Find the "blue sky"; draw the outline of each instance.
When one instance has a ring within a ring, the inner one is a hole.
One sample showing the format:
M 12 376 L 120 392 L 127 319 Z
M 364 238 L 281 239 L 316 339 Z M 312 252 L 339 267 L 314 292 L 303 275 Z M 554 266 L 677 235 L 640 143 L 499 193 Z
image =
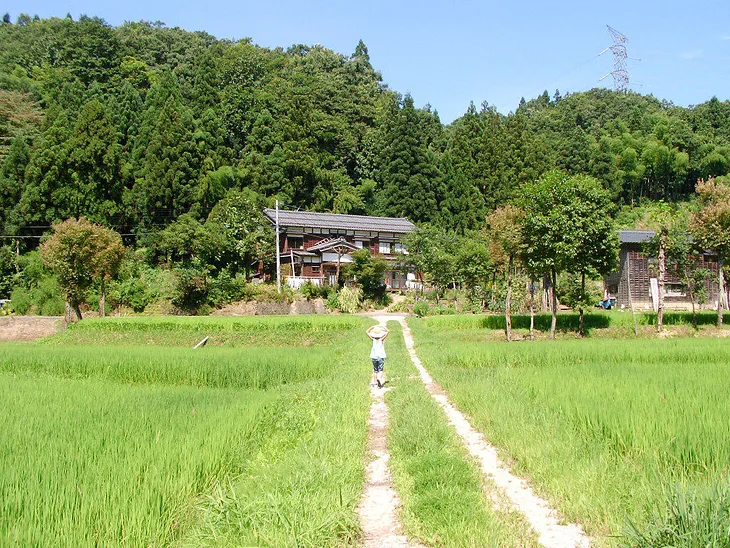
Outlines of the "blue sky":
M 293 2 L 210 0 L 196 3 L 164 1 L 93 2 L 88 0 L 9 1 L 1 9 L 10 13 L 13 20 L 22 12 L 43 17 L 87 14 L 99 16 L 115 26 L 127 20 L 157 20 L 190 30 L 203 30 L 219 38 L 251 38 L 255 44 L 269 47 L 319 43 L 342 54 L 351 54 L 360 38 L 367 44 L 372 62 L 391 89 L 412 95 L 417 106 L 431 104 L 446 124 L 463 114 L 472 100 L 478 107 L 484 100 L 505 114 L 515 109 L 521 97 L 532 98 L 544 91 L 578 92 L 599 86 L 613 87 L 611 76 L 599 83 L 599 79 L 612 70 L 611 51 L 597 55 L 612 42 L 605 25 L 609 24 L 628 36 L 628 56 L 641 60 L 628 62 L 632 90 L 686 106 L 706 101 L 714 95 L 723 100 L 730 98 L 730 0 L 700 0 L 678 3 L 654 0 L 518 2 L 488 1 L 389 1 L 331 2 L 311 0 Z

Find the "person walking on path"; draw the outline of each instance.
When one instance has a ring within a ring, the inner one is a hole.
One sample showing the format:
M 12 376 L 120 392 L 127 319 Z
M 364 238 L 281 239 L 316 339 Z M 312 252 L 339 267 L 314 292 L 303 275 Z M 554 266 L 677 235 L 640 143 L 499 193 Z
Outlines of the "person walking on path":
M 382 388 L 385 384 L 384 375 L 384 363 L 386 356 L 384 341 L 390 331 L 383 325 L 376 325 L 369 328 L 366 332 L 373 342 L 370 356 L 373 366 L 373 373 L 371 379 L 371 387 L 377 383 L 378 388 Z

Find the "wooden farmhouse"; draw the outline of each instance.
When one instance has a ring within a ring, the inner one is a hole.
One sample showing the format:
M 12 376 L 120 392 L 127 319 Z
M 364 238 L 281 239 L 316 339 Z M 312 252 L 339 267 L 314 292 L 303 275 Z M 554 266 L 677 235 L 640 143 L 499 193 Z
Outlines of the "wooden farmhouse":
M 353 262 L 350 253 L 359 249 L 368 249 L 372 255 L 380 255 L 390 264 L 384 281 L 389 290 L 406 289 L 415 285 L 415 274 L 404 274 L 398 267 L 398 255 L 408 253 L 402 240 L 404 236 L 416 229 L 415 225 L 405 218 L 380 217 L 279 210 L 278 215 L 280 242 L 279 250 L 286 283 L 295 289 L 308 281 L 318 285 L 335 285 L 338 267 Z M 276 223 L 276 209 L 265 209 L 264 213 L 274 227 Z
M 619 270 L 604 278 L 605 298 L 616 298 L 616 307 L 627 308 L 632 306 L 636 309 L 656 309 L 658 301 L 658 262 L 656 258 L 646 256 L 642 251 L 643 245 L 655 236 L 655 232 L 646 230 L 620 230 L 619 235 L 620 246 L 619 257 Z M 666 308 L 686 309 L 691 307 L 691 301 L 675 269 L 668 263 L 666 274 L 664 300 Z M 706 268 L 713 273 L 712 278 L 706 282 L 707 300 L 706 306 L 716 307 L 719 293 L 716 280 L 718 263 L 714 253 L 706 252 L 696 257 L 697 266 Z

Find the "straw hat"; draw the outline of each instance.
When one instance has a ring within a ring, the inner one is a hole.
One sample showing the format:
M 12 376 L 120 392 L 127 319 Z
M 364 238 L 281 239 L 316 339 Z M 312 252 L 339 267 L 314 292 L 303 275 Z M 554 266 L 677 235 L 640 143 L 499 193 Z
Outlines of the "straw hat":
M 368 330 L 369 333 L 372 337 L 377 338 L 381 338 L 385 336 L 388 332 L 387 328 L 381 325 L 376 325 Z

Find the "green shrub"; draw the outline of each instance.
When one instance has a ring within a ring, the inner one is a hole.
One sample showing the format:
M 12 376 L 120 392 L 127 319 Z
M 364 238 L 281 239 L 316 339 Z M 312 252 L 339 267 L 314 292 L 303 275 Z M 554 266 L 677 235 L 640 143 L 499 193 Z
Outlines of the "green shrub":
M 234 276 L 226 269 L 222 269 L 216 277 L 210 280 L 209 291 L 209 303 L 217 305 L 243 300 L 249 300 L 250 297 L 255 294 L 255 291 L 247 281 L 244 275 L 239 273 Z
M 339 311 L 346 313 L 356 313 L 360 306 L 361 291 L 358 289 L 347 287 L 343 287 L 339 292 L 337 298 Z
M 43 278 L 50 274 L 45 268 L 41 257 L 39 251 L 32 251 L 18 257 L 18 265 L 20 269 L 20 285 L 30 289 L 37 286 Z
M 131 308 L 136 312 L 141 313 L 152 301 L 152 297 L 149 292 L 149 288 L 142 278 L 136 277 L 110 284 L 107 297 L 108 304 L 113 308 L 123 305 Z
M 338 295 L 334 290 L 328 294 L 325 305 L 328 309 L 333 311 L 339 309 L 339 302 Z
M 299 288 L 299 292 L 308 300 L 319 298 L 328 298 L 331 292 L 330 288 L 323 286 L 318 286 L 314 284 L 310 281 L 308 281 Z
M 22 287 L 15 287 L 11 294 L 11 303 L 12 309 L 16 314 L 25 315 L 30 309 L 32 305 L 32 301 L 30 291 Z
M 412 305 L 406 300 L 393 304 L 388 308 L 388 312 L 395 313 L 410 313 Z
M 372 257 L 370 253 L 367 249 L 362 249 L 351 253 L 353 263 L 348 264 L 346 268 L 346 275 L 355 277 L 361 289 L 363 297 L 380 304 L 387 304 L 385 301 L 387 295 L 384 274 L 387 268 L 387 263 L 380 256 Z
M 188 312 L 193 312 L 208 301 L 208 266 L 190 266 L 176 269 L 177 281 L 176 294 L 172 301 L 174 305 Z
M 61 295 L 56 279 L 51 276 L 45 276 L 36 282 L 36 286 L 30 289 L 23 287 L 18 287 L 14 288 L 11 294 L 11 305 L 12 309 L 15 313 L 20 315 L 31 314 L 37 314 L 53 316 L 61 315 L 64 313 L 65 303 Z
M 432 314 L 437 315 L 452 315 L 456 314 L 456 309 L 452 306 L 445 306 L 441 304 L 437 304 L 431 311 Z
M 374 310 L 381 309 L 388 306 L 392 303 L 392 298 L 387 294 L 380 298 L 375 300 L 373 299 L 364 299 L 362 303 L 362 308 L 366 310 Z
M 111 281 L 107 287 L 107 306 L 113 308 L 123 306 L 130 307 L 136 312 L 140 313 L 146 310 L 152 303 L 170 301 L 177 295 L 177 278 L 175 272 L 164 268 L 149 268 L 135 260 L 129 262 L 118 280 Z
M 0 298 L 8 298 L 16 282 L 18 277 L 16 273 L 17 258 L 12 249 L 8 246 L 0 246 Z
M 429 311 L 429 306 L 427 301 L 419 301 L 413 306 L 413 311 L 417 316 L 422 317 L 428 315 Z
M 42 316 L 59 316 L 64 315 L 65 311 L 65 303 L 60 296 L 56 296 L 50 299 L 49 299 L 42 303 L 40 307 L 39 312 Z
M 259 284 L 256 288 L 254 299 L 260 302 L 274 302 L 281 303 L 286 302 L 291 303 L 295 298 L 294 292 L 287 284 L 282 284 L 281 293 L 278 292 L 275 284 L 265 283 L 267 284 Z
M 600 289 L 596 286 L 596 282 L 591 280 L 586 280 L 586 284 L 585 293 L 583 293 L 580 274 L 565 274 L 559 282 L 557 288 L 558 299 L 563 304 L 575 310 L 582 306 L 589 307 L 598 302 L 602 297 Z

